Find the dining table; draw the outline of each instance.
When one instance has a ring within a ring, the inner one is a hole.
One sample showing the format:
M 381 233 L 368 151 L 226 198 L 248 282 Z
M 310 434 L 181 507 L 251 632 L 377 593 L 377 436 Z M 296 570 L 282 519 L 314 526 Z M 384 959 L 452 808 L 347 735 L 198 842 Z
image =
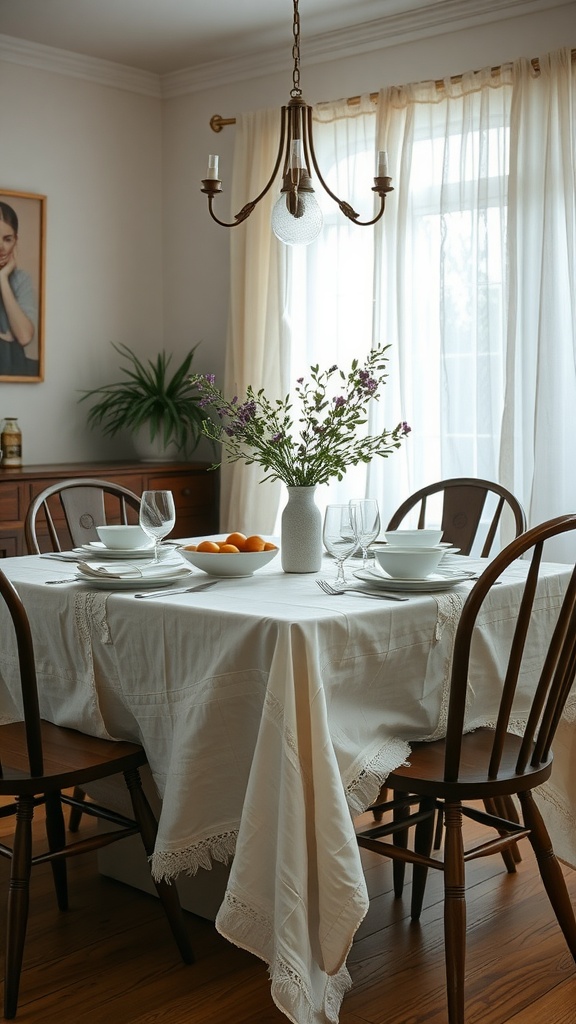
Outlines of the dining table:
M 170 880 L 227 862 L 231 870 L 215 923 L 222 935 L 268 963 L 273 1001 L 294 1024 L 335 1024 L 351 979 L 345 962 L 356 932 L 368 909 L 368 896 L 353 822 L 375 799 L 389 772 L 410 758 L 410 742 L 437 739 L 445 733 L 453 643 L 461 609 L 486 561 L 465 558 L 450 563 L 467 571 L 439 589 L 388 590 L 359 580 L 361 562 L 348 559 L 346 575 L 366 592 L 328 595 L 316 583 L 336 578 L 335 564 L 327 555 L 318 574 L 283 573 L 279 556 L 251 576 L 220 579 L 210 588 L 182 594 L 169 585 L 150 600 L 136 599 L 137 583 L 130 588 L 75 578 L 75 565 L 47 554 L 5 558 L 0 566 L 19 592 L 32 625 L 42 717 L 108 739 L 136 741 L 144 745 L 160 804 L 159 828 L 151 865 L 153 876 Z M 491 589 L 479 615 L 472 650 L 466 724 L 468 730 L 492 723 L 500 692 L 502 657 L 512 637 L 527 563 L 518 560 Z M 576 803 L 570 782 L 576 751 L 576 694 L 572 691 L 558 732 L 553 776 L 536 794 L 560 857 L 576 867 Z M 536 628 L 526 654 L 514 724 L 520 729 L 536 680 L 540 658 L 573 567 L 547 562 L 541 566 L 534 612 Z M 0 722 L 20 718 L 17 654 L 4 608 L 0 609 L 3 640 L 0 651 Z M 191 582 L 208 581 L 207 575 L 195 570 Z

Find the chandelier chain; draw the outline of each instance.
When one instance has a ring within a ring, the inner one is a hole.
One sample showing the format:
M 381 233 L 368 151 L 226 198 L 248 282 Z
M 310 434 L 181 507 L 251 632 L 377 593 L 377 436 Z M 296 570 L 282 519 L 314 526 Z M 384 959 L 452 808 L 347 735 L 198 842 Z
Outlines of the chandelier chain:
M 292 49 L 292 56 L 294 61 L 293 74 L 293 86 L 290 94 L 292 98 L 300 97 L 303 94 L 300 86 L 300 19 L 298 7 L 298 0 L 294 0 L 293 33 L 294 41 Z

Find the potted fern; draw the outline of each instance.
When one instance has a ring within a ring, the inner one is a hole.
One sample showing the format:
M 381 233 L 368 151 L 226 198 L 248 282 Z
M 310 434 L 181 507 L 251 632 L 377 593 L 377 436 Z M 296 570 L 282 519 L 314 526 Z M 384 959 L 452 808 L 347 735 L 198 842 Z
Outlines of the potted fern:
M 172 451 L 187 457 L 196 448 L 202 435 L 202 425 L 207 413 L 200 407 L 199 398 L 190 382 L 190 370 L 196 345 L 186 356 L 174 372 L 170 373 L 171 356 L 162 351 L 155 358 L 144 363 L 127 345 L 111 343 L 126 363 L 121 368 L 124 379 L 85 391 L 79 401 L 96 400 L 88 414 L 88 423 L 91 428 L 100 428 L 106 436 L 112 437 L 124 430 L 131 432 L 136 446 L 140 448 L 141 457 L 149 459 L 166 458 Z

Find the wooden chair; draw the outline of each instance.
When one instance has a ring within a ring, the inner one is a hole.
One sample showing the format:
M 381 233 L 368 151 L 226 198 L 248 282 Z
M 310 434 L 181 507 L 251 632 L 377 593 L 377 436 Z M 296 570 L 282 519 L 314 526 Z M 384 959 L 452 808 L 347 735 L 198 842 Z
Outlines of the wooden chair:
M 400 505 L 389 521 L 387 530 L 397 530 L 409 512 L 419 505 L 417 528 L 422 529 L 427 525 L 427 514 L 429 510 L 429 498 L 439 495 L 442 499 L 441 522 L 444 540 L 459 548 L 462 554 L 469 556 L 481 523 L 482 516 L 491 496 L 495 499 L 495 507 L 490 510 L 487 534 L 478 557 L 486 557 L 491 553 L 504 510 L 508 509 L 514 520 L 516 537 L 526 530 L 526 517 L 521 504 L 511 492 L 496 482 L 474 478 L 452 478 L 428 485 L 415 492 Z
M 532 613 L 545 540 L 573 530 L 576 543 L 576 514 L 555 518 L 528 531 L 505 547 L 488 566 L 467 597 L 456 632 L 452 665 L 446 738 L 441 741 L 414 744 L 408 764 L 400 767 L 388 776 L 384 793 L 391 788 L 395 797 L 381 806 L 381 810 L 393 810 L 393 820 L 358 831 L 358 845 L 392 858 L 394 863 L 413 864 L 411 917 L 415 920 L 420 916 L 428 869 L 440 869 L 444 872 L 446 980 L 449 1024 L 463 1024 L 465 1017 L 464 985 L 466 924 L 465 867 L 468 860 L 501 852 L 526 837 L 535 851 L 541 878 L 572 955 L 576 958 L 576 923 L 560 865 L 556 859 L 549 836 L 531 792 L 550 777 L 553 767 L 551 744 L 576 673 L 576 568 L 572 572 L 539 673 L 523 738 L 508 729 L 517 712 L 515 700 L 518 683 L 522 678 L 522 658 L 530 632 Z M 503 675 L 500 705 L 494 728 L 481 728 L 464 734 L 470 652 L 476 621 L 485 599 L 506 569 L 520 557 L 526 557 L 527 577 Z M 465 852 L 462 834 L 463 814 L 496 831 L 496 836 Z M 431 856 L 435 812 L 442 808 L 446 829 L 444 855 Z M 502 813 L 504 798 L 518 796 L 522 821 L 512 820 Z M 407 830 L 415 826 L 413 848 L 407 847 Z M 486 809 L 467 805 L 468 801 L 482 801 Z
M 43 550 L 60 551 L 98 540 L 96 527 L 111 522 L 125 524 L 131 522 L 137 523 L 140 504 L 140 498 L 130 490 L 119 485 L 95 478 L 78 478 L 61 481 L 46 488 L 33 498 L 27 511 L 25 522 L 25 541 L 28 554 L 39 553 Z
M 28 553 L 35 554 L 47 549 L 56 552 L 99 539 L 95 527 L 110 522 L 125 523 L 138 521 L 140 499 L 136 494 L 120 485 L 96 478 L 76 478 L 58 482 L 44 489 L 31 500 L 25 519 L 25 542 Z M 77 804 L 70 812 L 69 827 L 72 832 L 78 831 L 82 812 L 80 808 L 85 795 L 82 790 L 76 789 L 74 794 Z
M 0 817 L 16 816 L 12 848 L 0 843 L 0 855 L 11 861 L 6 924 L 4 1015 L 9 1020 L 16 1015 L 25 936 L 27 926 L 31 869 L 37 864 L 51 863 L 58 907 L 61 911 L 68 908 L 66 861 L 68 857 L 95 850 L 139 833 L 148 856 L 152 854 L 157 830 L 156 820 L 142 789 L 139 768 L 148 763 L 143 748 L 136 743 L 107 741 L 49 723 L 40 718 L 33 643 L 26 611 L 12 584 L 0 570 L 0 594 L 8 609 L 15 633 L 24 721 L 0 726 L 0 796 L 15 799 L 1 808 Z M 94 803 L 85 805 L 85 812 L 112 823 L 114 828 L 78 841 L 66 843 L 62 804 L 75 801 L 61 791 L 122 773 L 131 798 L 134 818 L 129 818 Z M 189 964 L 193 959 L 176 887 L 165 882 L 154 882 L 183 961 Z M 45 803 L 47 850 L 32 855 L 32 823 L 35 806 Z
M 469 555 L 476 539 L 485 510 L 487 521 L 487 533 L 478 557 L 487 557 L 491 553 L 504 512 L 506 508 L 513 516 L 516 538 L 526 530 L 526 517 L 522 505 L 512 493 L 498 483 L 478 478 L 451 478 L 428 485 L 415 492 L 402 503 L 390 519 L 387 530 L 399 529 L 405 517 L 419 505 L 417 528 L 423 529 L 429 521 L 427 514 L 437 495 L 441 500 L 440 524 L 443 531 L 443 540 L 457 546 L 463 555 Z M 520 860 L 517 848 L 503 852 L 503 857 L 508 870 L 513 870 L 513 861 Z M 439 849 L 442 831 L 442 814 L 438 818 L 435 845 Z M 513 800 L 505 801 L 507 815 L 515 812 Z M 376 819 L 381 821 L 381 816 L 377 812 Z

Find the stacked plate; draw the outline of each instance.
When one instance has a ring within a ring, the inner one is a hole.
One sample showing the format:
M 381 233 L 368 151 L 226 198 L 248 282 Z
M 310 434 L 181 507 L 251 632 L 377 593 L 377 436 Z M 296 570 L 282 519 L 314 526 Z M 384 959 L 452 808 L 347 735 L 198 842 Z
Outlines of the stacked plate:
M 426 592 L 448 589 L 470 578 L 473 573 L 465 570 L 459 572 L 452 569 L 443 571 L 441 565 L 448 551 L 453 553 L 457 550 L 452 545 L 441 542 L 442 530 L 421 529 L 389 531 L 385 534 L 386 544 L 374 548 L 376 569 L 364 569 L 354 573 L 358 578 L 372 583 L 379 582 L 390 589 L 399 589 Z
M 74 554 L 85 559 L 89 557 L 93 559 L 113 559 L 146 560 L 151 561 L 153 557 L 153 542 L 144 547 L 132 548 L 111 548 L 99 541 L 84 544 L 72 550 Z M 163 559 L 174 557 L 174 547 L 171 545 L 159 548 L 159 557 Z

